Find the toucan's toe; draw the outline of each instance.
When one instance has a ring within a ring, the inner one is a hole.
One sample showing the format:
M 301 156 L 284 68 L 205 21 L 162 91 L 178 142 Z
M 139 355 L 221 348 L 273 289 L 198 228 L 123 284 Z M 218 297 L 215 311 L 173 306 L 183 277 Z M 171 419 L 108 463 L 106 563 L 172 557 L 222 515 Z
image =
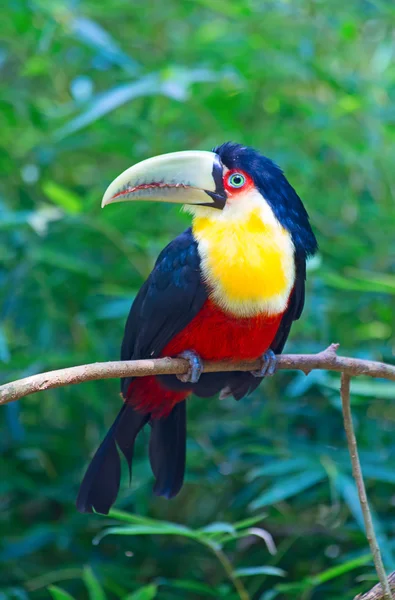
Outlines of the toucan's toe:
M 274 375 L 277 368 L 278 358 L 273 351 L 274 350 L 269 349 L 261 356 L 262 364 L 261 368 L 255 371 L 251 371 L 252 375 L 260 378 Z
M 189 362 L 189 368 L 187 373 L 183 374 L 178 374 L 177 377 L 179 380 L 185 383 L 197 383 L 203 370 L 203 364 L 201 359 L 197 353 L 192 350 L 187 350 L 178 355 L 179 358 L 183 358 Z

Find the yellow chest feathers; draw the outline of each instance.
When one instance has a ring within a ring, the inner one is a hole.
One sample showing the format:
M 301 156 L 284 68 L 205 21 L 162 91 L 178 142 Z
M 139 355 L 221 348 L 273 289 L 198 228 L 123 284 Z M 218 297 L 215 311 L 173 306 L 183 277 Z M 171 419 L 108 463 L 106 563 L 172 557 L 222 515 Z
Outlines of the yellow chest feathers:
M 261 313 L 270 315 L 277 314 L 285 310 L 295 280 L 294 248 L 290 234 L 280 225 L 273 215 L 263 215 L 259 209 L 255 209 L 246 215 L 235 215 L 233 219 L 225 214 L 213 214 L 206 212 L 203 217 L 196 215 L 193 224 L 193 232 L 198 244 L 202 273 L 211 291 L 211 299 L 223 309 L 233 314 L 248 317 Z

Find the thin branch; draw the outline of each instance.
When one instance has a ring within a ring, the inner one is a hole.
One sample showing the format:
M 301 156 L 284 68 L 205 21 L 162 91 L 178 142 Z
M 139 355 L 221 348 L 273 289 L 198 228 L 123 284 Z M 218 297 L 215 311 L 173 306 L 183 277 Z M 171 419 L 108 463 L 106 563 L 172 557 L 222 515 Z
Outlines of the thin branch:
M 117 361 L 87 364 L 48 372 L 35 375 L 0 386 L 0 405 L 14 401 L 31 394 L 45 390 L 88 381 L 124 377 L 138 377 L 152 375 L 179 374 L 186 373 L 188 369 L 188 363 L 184 359 L 176 358 L 161 358 L 132 361 Z M 322 369 L 341 372 L 354 376 L 363 375 L 378 378 L 384 378 L 395 381 L 395 366 L 379 362 L 339 356 L 336 355 L 338 344 L 333 344 L 325 350 L 316 354 L 304 354 L 283 355 L 278 357 L 278 370 L 300 370 L 307 374 L 314 369 Z M 255 370 L 260 367 L 260 361 L 206 361 L 204 365 L 204 372 L 244 371 Z
M 208 546 L 216 556 L 222 565 L 228 577 L 233 584 L 239 596 L 240 600 L 250 600 L 250 596 L 248 592 L 240 578 L 234 573 L 233 567 L 226 555 L 222 550 L 211 545 Z
M 350 375 L 342 372 L 341 381 L 341 389 L 340 389 L 342 405 L 344 424 L 352 466 L 353 475 L 357 485 L 358 494 L 365 524 L 366 534 L 373 557 L 375 567 L 383 592 L 382 598 L 385 600 L 391 600 L 393 598 L 388 580 L 385 571 L 378 542 L 375 533 L 364 482 L 358 451 L 356 438 L 353 425 L 350 401 Z
M 380 583 L 375 586 L 368 592 L 364 594 L 360 594 L 353 599 L 355 600 L 385 600 L 383 589 Z M 388 576 L 388 580 L 391 591 L 395 593 L 395 572 L 393 572 Z

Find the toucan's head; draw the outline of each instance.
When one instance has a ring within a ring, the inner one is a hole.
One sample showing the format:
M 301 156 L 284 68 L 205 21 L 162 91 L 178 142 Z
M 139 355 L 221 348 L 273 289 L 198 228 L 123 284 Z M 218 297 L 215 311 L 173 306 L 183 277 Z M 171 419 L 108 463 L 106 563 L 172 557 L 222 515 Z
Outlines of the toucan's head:
M 161 155 L 140 162 L 121 173 L 110 185 L 105 192 L 102 203 L 103 207 L 110 203 L 137 200 L 171 202 L 186 205 L 196 215 L 209 214 L 211 218 L 239 218 L 258 208 L 265 214 L 275 218 L 291 235 L 296 250 L 302 251 L 306 255 L 312 255 L 318 247 L 309 223 L 308 215 L 299 197 L 277 165 L 254 149 L 233 143 L 228 142 L 214 148 L 212 152 L 204 151 L 185 151 Z

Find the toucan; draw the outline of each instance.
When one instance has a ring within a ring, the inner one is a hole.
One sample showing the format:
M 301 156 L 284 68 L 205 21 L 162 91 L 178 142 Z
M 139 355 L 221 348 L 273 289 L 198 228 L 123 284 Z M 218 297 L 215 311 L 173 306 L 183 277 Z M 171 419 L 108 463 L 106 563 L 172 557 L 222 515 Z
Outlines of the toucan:
M 159 254 L 153 269 L 134 300 L 126 324 L 121 350 L 121 360 L 182 356 L 189 362 L 188 374 L 126 378 L 121 379 L 122 408 L 92 460 L 83 479 L 77 500 L 77 509 L 81 512 L 108 513 L 119 492 L 121 471 L 120 451 L 125 457 L 131 471 L 135 439 L 146 424 L 150 426 L 149 458 L 155 481 L 154 494 L 168 498 L 176 497 L 183 484 L 186 456 L 186 399 L 192 394 L 205 399 L 219 393 L 221 399 L 232 395 L 237 401 L 252 392 L 266 375 L 272 375 L 276 367 L 276 356 L 282 352 L 293 322 L 301 316 L 305 298 L 306 260 L 317 251 L 317 243 L 302 201 L 277 165 L 254 149 L 237 143 L 227 142 L 209 151 L 181 151 L 149 158 L 127 169 L 112 182 L 104 194 L 102 206 L 117 202 L 134 201 L 180 202 L 192 216 L 192 226 L 171 241 Z M 202 373 L 202 360 L 238 361 L 261 358 L 261 367 L 258 371 Z

